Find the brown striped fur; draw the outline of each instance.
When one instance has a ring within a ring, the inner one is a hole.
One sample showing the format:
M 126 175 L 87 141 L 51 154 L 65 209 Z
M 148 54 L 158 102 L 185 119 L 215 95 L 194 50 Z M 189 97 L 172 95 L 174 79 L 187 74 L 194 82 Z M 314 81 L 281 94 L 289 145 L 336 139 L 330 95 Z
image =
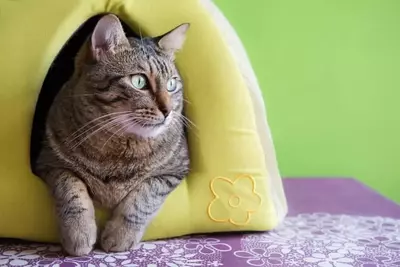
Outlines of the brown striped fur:
M 183 105 L 183 89 L 168 93 L 166 86 L 169 79 L 174 77 L 180 82 L 180 77 L 174 62 L 174 53 L 181 48 L 188 25 L 184 24 L 164 35 L 156 38 L 127 39 L 117 17 L 113 15 L 106 15 L 98 23 L 89 41 L 83 46 L 76 58 L 74 75 L 63 87 L 52 105 L 47 119 L 45 144 L 35 165 L 35 173 L 47 183 L 55 200 L 62 245 L 70 255 L 84 255 L 90 252 L 97 240 L 97 227 L 95 222 L 93 201 L 99 202 L 103 206 L 113 210 L 112 216 L 101 233 L 100 244 L 105 251 L 125 251 L 133 248 L 139 243 L 150 220 L 155 216 L 168 194 L 178 186 L 189 170 L 189 161 L 186 137 L 184 132 Z M 132 76 L 138 73 L 144 74 L 149 85 L 139 91 L 132 86 Z

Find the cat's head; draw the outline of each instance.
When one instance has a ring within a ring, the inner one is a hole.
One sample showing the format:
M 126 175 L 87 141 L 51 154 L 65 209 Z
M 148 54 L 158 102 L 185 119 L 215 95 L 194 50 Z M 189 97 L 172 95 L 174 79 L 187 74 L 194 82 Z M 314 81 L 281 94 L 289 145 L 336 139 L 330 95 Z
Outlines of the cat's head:
M 84 58 L 78 60 L 75 76 L 77 81 L 75 86 L 77 93 L 87 96 L 80 98 L 73 98 L 74 104 L 90 120 L 104 115 L 104 120 L 110 121 L 107 127 L 120 134 L 132 134 L 146 138 L 154 138 L 169 128 L 176 127 L 181 119 L 183 106 L 183 83 L 174 62 L 175 54 L 183 45 L 189 24 L 183 24 L 158 37 L 134 38 L 127 38 L 120 22 L 116 16 L 110 14 L 101 18 L 95 28 L 87 46 Z

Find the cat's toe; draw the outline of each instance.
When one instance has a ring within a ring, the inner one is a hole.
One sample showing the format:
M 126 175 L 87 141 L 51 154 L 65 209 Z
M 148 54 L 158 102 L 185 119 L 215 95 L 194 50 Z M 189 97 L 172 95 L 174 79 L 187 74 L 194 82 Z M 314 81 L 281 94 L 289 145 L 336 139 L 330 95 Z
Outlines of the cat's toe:
M 83 244 L 76 245 L 72 244 L 67 244 L 69 245 L 64 245 L 64 249 L 69 255 L 74 256 L 84 256 L 89 254 L 92 250 L 93 249 L 93 245 Z
M 92 250 L 96 241 L 97 234 L 97 230 L 95 225 L 86 225 L 79 227 L 75 228 L 71 227 L 69 229 L 65 229 L 62 233 L 63 238 L 62 239 L 62 245 L 64 249 L 69 255 L 74 256 L 81 256 L 88 255 Z
M 121 252 L 128 251 L 133 249 L 137 246 L 140 241 L 138 237 L 137 231 L 131 228 L 127 225 L 122 222 L 124 221 L 116 220 L 108 222 L 101 236 L 101 246 L 104 251 L 109 252 Z

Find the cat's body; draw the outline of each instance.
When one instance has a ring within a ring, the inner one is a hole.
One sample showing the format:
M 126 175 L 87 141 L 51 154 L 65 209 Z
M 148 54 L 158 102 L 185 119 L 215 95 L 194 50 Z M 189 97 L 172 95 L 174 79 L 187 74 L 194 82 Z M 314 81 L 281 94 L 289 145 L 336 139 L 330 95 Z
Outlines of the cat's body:
M 35 167 L 35 171 L 48 185 L 55 199 L 61 237 L 63 246 L 69 254 L 82 255 L 89 253 L 97 240 L 97 227 L 95 222 L 93 200 L 114 211 L 101 234 L 100 244 L 105 251 L 123 251 L 135 247 L 140 241 L 149 222 L 155 216 L 168 194 L 176 188 L 189 171 L 189 156 L 182 117 L 183 103 L 182 85 L 179 74 L 173 62 L 175 52 L 182 46 L 188 25 L 185 24 L 160 37 L 140 40 L 126 38 L 118 19 L 112 15 L 107 15 L 100 20 L 91 37 L 81 50 L 76 59 L 74 75 L 63 87 L 52 105 L 46 123 L 46 132 L 45 143 Z
M 113 208 L 131 191 L 144 180 L 153 177 L 168 174 L 175 174 L 183 167 L 182 175 L 185 175 L 189 164 L 188 159 L 186 141 L 182 133 L 176 136 L 172 134 L 161 140 L 153 140 L 146 142 L 132 138 L 115 135 L 112 140 L 108 140 L 113 133 L 92 138 L 79 148 L 80 152 L 76 154 L 62 146 L 61 142 L 53 144 L 52 148 L 45 147 L 38 162 L 48 162 L 37 169 L 41 177 L 46 180 L 45 172 L 49 169 L 59 166 L 63 168 L 70 169 L 85 183 L 92 198 L 106 208 Z M 54 143 L 54 139 L 62 140 L 50 133 Z M 182 167 L 182 161 L 186 162 Z M 108 143 L 103 148 L 106 141 Z
M 93 120 L 91 118 L 83 119 L 85 113 L 72 117 L 70 111 L 74 109 L 71 103 L 79 101 L 86 101 L 85 97 L 75 99 L 71 102 L 71 98 L 75 98 L 71 93 L 71 88 L 67 85 L 60 92 L 53 105 L 48 118 L 46 130 L 47 144 L 41 152 L 37 167 L 37 170 L 45 180 L 47 175 L 43 175 L 46 170 L 60 167 L 72 170 L 81 179 L 85 182 L 92 197 L 103 206 L 107 208 L 114 208 L 131 190 L 145 179 L 165 174 L 173 174 L 179 171 L 184 160 L 184 171 L 188 166 L 188 159 L 186 141 L 183 131 L 183 125 L 176 125 L 181 130 L 167 129 L 159 138 L 149 139 L 138 138 L 134 135 L 120 135 L 105 127 L 101 133 L 95 134 L 73 149 L 73 145 L 101 127 L 94 127 L 94 122 L 88 126 L 94 131 L 88 131 L 87 127 L 82 131 L 78 131 L 85 122 L 74 121 L 77 117 L 87 121 Z M 73 142 L 67 142 L 73 138 L 77 138 Z M 101 115 L 89 114 L 99 118 Z M 89 132 L 83 134 L 85 130 Z

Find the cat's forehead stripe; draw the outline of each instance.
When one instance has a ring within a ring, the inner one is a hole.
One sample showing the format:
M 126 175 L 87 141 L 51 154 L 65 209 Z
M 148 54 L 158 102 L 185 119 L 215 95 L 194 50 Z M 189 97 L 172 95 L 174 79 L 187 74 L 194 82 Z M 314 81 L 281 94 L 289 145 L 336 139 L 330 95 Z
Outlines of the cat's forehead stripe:
M 155 58 L 154 63 L 159 74 L 165 74 L 167 70 L 164 68 L 163 67 L 160 61 L 156 59 Z
M 169 77 L 171 74 L 171 70 L 164 61 L 157 58 L 153 58 L 153 56 L 149 61 L 150 71 L 151 73 L 164 76 L 165 77 Z
M 137 63 L 135 66 L 138 70 L 142 72 L 146 72 L 146 68 L 142 66 L 144 65 L 140 64 L 140 61 L 138 65 Z
M 164 61 L 159 61 L 160 66 L 161 68 L 161 72 L 163 73 L 167 73 L 169 76 L 170 72 L 169 74 L 169 69 L 166 65 Z

